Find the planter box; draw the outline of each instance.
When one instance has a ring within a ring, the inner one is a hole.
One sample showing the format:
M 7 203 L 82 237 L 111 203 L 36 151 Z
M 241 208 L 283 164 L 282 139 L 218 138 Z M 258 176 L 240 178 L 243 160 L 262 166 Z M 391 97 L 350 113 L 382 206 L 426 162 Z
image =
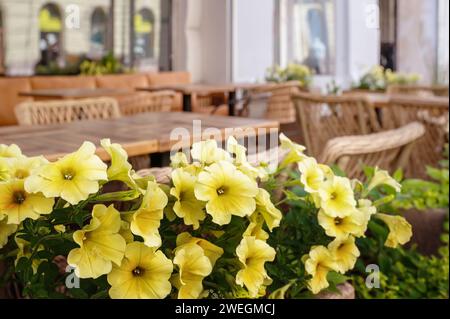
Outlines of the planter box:
M 436 209 L 432 210 L 424 211 L 412 210 L 406 211 L 403 215 L 412 226 L 413 232 L 413 236 L 409 245 L 416 244 L 419 252 L 425 255 L 432 255 L 436 253 L 439 248 L 443 245 L 440 239 L 443 232 L 443 224 L 445 221 L 448 211 L 444 209 Z
M 353 286 L 349 283 L 345 283 L 338 286 L 337 287 L 339 291 L 339 293 L 328 292 L 324 292 L 320 293 L 316 296 L 316 299 L 342 299 L 340 300 L 349 299 L 355 299 L 355 291 Z

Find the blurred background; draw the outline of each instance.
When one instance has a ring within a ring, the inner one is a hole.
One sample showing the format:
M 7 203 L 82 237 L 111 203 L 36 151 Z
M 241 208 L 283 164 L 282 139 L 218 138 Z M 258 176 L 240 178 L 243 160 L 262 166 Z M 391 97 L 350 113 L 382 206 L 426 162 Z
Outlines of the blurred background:
M 380 65 L 398 72 L 421 74 L 421 84 L 448 84 L 449 1 L 443 0 L 209 0 L 0 0 L 0 74 L 9 76 L 48 75 L 61 75 L 89 73 L 87 61 L 106 60 L 111 73 L 124 69 L 140 72 L 157 71 L 189 71 L 194 82 L 211 83 L 236 82 L 259 82 L 264 80 L 267 68 L 276 65 L 284 67 L 291 63 L 305 64 L 314 71 L 314 85 L 324 87 L 333 80 L 340 86 L 348 87 L 374 65 Z

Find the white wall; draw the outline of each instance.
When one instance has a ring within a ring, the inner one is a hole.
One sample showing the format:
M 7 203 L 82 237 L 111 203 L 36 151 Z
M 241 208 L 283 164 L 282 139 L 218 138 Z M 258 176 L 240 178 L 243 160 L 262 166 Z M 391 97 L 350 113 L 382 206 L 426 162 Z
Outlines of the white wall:
M 264 80 L 265 70 L 269 67 L 274 64 L 274 0 L 233 0 L 233 38 L 232 75 L 233 81 L 240 82 L 251 82 Z
M 202 0 L 201 38 L 202 48 L 202 75 L 201 80 L 206 83 L 223 83 L 231 80 L 230 76 L 231 32 L 231 21 L 230 0 Z
M 377 0 L 336 0 L 339 2 L 348 1 L 348 15 L 347 20 L 348 26 L 346 31 L 348 40 L 348 72 L 349 80 L 356 80 L 369 68 L 380 63 L 380 33 L 374 22 L 376 12 L 372 10 L 376 8 Z M 343 20 L 341 23 L 345 23 Z
M 434 83 L 436 79 L 437 43 L 438 34 L 437 29 L 438 24 L 437 20 L 438 14 L 437 12 L 438 4 L 436 0 L 398 0 L 398 50 L 397 54 L 398 70 L 402 72 L 414 73 L 418 73 L 422 75 L 422 82 L 428 84 Z
M 192 75 L 193 82 L 215 83 L 223 83 L 231 80 L 231 21 L 230 0 L 175 0 L 173 8 L 173 39 L 174 57 L 173 64 L 174 70 L 179 71 L 188 70 Z

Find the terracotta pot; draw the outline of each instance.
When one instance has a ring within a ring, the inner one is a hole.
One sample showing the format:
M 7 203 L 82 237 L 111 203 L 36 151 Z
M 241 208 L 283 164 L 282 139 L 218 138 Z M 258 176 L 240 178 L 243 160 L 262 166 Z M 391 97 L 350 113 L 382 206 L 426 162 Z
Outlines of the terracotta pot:
M 319 293 L 316 297 L 316 299 L 343 299 L 341 300 L 348 299 L 355 299 L 355 290 L 353 286 L 349 283 L 345 283 L 337 286 L 339 293 L 337 292 L 323 292 Z
M 411 210 L 404 212 L 403 215 L 412 226 L 413 236 L 408 246 L 415 244 L 417 245 L 417 250 L 424 255 L 434 255 L 442 245 L 440 238 L 443 232 L 443 224 L 445 221 L 448 211 L 444 209 L 435 209 L 433 210 L 423 211 Z

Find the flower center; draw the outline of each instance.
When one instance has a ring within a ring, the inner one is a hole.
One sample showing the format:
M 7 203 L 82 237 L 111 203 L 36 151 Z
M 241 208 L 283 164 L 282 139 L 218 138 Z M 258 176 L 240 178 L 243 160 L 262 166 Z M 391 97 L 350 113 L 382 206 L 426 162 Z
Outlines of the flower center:
M 18 179 L 23 179 L 29 176 L 29 172 L 27 170 L 19 169 L 15 171 L 15 177 Z
M 342 218 L 336 217 L 334 220 L 334 224 L 337 226 L 341 224 L 342 224 L 343 220 Z
M 333 200 L 335 200 L 338 196 L 339 195 L 335 192 L 332 192 L 330 195 L 330 199 Z
M 23 203 L 25 201 L 26 197 L 25 193 L 22 191 L 17 191 L 13 193 L 13 202 L 19 205 Z
M 225 194 L 227 190 L 226 187 L 223 186 L 219 188 L 218 187 L 217 191 L 216 191 L 219 196 L 223 195 Z
M 138 277 L 143 275 L 144 273 L 144 269 L 143 269 L 139 267 L 135 268 L 132 272 L 133 276 Z
M 71 169 L 67 169 L 62 171 L 63 179 L 65 180 L 69 180 L 67 181 L 73 180 L 73 179 L 75 176 L 75 172 Z

